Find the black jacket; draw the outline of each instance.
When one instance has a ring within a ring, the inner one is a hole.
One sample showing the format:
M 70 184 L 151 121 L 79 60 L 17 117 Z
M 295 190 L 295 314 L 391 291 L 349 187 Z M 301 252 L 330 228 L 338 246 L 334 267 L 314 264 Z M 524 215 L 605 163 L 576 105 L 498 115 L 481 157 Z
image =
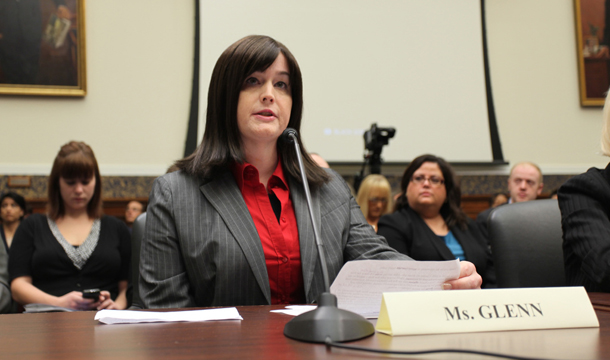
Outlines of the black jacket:
M 573 286 L 584 286 L 588 292 L 610 292 L 610 164 L 604 170 L 592 168 L 585 173 L 574 177 L 567 181 L 558 191 L 558 201 L 562 218 L 564 259 L 567 284 Z
M 410 208 L 404 208 L 396 212 L 382 217 L 378 224 L 378 234 L 386 238 L 390 246 L 402 253 L 407 255 L 416 260 L 427 260 L 431 261 L 454 260 L 454 256 L 443 240 L 433 232 L 418 214 Z M 496 275 L 487 240 L 477 223 L 469 219 L 466 230 L 455 226 L 449 228 L 463 248 L 466 260 L 472 262 L 483 279 L 483 287 L 496 287 Z

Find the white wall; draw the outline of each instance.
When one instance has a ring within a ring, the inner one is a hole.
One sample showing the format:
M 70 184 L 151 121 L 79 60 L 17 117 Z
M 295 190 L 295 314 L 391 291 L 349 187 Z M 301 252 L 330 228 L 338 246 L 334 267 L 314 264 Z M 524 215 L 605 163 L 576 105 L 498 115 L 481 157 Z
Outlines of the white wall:
M 265 0 L 265 8 L 253 0 L 200 0 L 202 6 L 201 45 L 205 50 L 201 63 L 202 84 L 207 84 L 218 57 L 231 43 L 247 34 L 266 34 L 286 44 L 297 59 L 303 75 L 304 112 L 300 132 L 309 151 L 316 152 L 330 162 L 362 162 L 363 134 L 375 122 L 381 127 L 396 127 L 397 133 L 383 153 L 385 160 L 403 163 L 425 152 L 432 152 L 450 161 L 487 162 L 492 160 L 488 121 L 483 54 L 480 0 L 333 0 L 330 7 L 328 0 L 289 1 L 281 0 Z M 206 104 L 207 86 L 200 93 L 201 104 Z M 268 17 L 275 21 L 259 21 Z
M 158 0 L 88 0 L 87 8 L 88 95 L 83 99 L 0 96 L 0 174 L 48 174 L 51 163 L 60 145 L 72 139 L 84 140 L 93 146 L 104 175 L 159 175 L 173 160 L 182 157 L 190 99 L 190 83 L 192 74 L 193 18 L 193 0 L 168 1 Z M 601 108 L 581 108 L 579 103 L 574 20 L 572 0 L 486 0 L 489 55 L 496 112 L 505 159 L 513 163 L 524 159 L 538 163 L 546 174 L 579 173 L 591 166 L 604 167 L 608 159 L 598 155 L 601 118 Z M 490 170 L 482 167 L 481 172 L 506 172 L 507 168 Z
M 591 166 L 605 167 L 609 159 L 598 155 L 602 120 L 601 108 L 582 108 L 579 103 L 576 37 L 575 33 L 573 0 L 486 0 L 488 47 L 493 94 L 500 133 L 505 159 L 513 163 L 525 160 L 530 160 L 540 165 L 544 173 L 581 173 Z
M 88 0 L 86 4 L 87 95 L 83 98 L 0 96 L 0 138 L 0 174 L 48 174 L 53 160 L 61 145 L 70 140 L 83 140 L 93 147 L 103 175 L 161 175 L 172 161 L 182 156 L 189 110 L 193 59 L 194 29 L 194 1 L 184 0 L 168 2 L 164 0 Z

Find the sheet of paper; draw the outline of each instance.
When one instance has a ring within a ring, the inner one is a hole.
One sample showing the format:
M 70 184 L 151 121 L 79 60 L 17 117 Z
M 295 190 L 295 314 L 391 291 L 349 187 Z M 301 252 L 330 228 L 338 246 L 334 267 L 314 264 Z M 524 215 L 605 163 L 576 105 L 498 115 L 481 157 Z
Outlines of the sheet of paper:
M 289 305 L 284 308 L 286 309 L 271 310 L 270 312 L 286 314 L 288 315 L 295 316 L 301 315 L 301 314 L 315 309 L 318 307 L 315 305 Z
M 106 324 L 120 324 L 139 323 L 162 322 L 189 322 L 219 320 L 243 320 L 235 307 L 227 308 L 200 310 L 191 310 L 164 312 L 142 311 L 120 310 L 102 310 L 97 312 L 94 319 Z
M 338 306 L 343 309 L 350 310 L 368 318 L 376 318 L 380 310 L 383 292 L 425 291 L 436 290 L 441 290 L 444 282 L 458 278 L 460 271 L 459 260 L 441 261 L 399 261 L 377 260 L 362 260 L 347 262 L 341 270 L 331 286 L 331 292 L 338 297 Z

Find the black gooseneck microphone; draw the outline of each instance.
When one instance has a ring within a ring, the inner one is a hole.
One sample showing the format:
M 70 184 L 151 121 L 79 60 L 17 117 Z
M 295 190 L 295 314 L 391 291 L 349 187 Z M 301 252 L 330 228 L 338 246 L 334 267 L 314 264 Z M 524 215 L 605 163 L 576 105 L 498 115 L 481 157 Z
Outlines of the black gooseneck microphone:
M 325 291 L 319 295 L 317 302 L 319 306 L 314 310 L 307 312 L 296 317 L 287 323 L 284 329 L 284 335 L 296 340 L 319 343 L 324 343 L 330 340 L 334 342 L 342 342 L 355 340 L 371 336 L 375 331 L 373 325 L 363 317 L 355 313 L 337 308 L 337 297 L 330 293 L 330 287 L 324 245 L 319 235 L 318 226 L 315 221 L 309 187 L 297 136 L 297 130 L 288 127 L 281 136 L 281 140 L 294 144 L 311 221 L 318 252 L 325 287 Z

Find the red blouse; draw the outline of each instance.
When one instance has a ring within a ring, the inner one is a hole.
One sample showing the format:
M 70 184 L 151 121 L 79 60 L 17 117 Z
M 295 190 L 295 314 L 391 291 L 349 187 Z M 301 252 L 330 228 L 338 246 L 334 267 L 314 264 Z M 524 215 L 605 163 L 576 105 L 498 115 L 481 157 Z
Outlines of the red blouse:
M 284 176 L 280 160 L 266 187 L 260 182 L 258 169 L 249 163 L 237 164 L 233 167 L 233 173 L 257 230 L 263 247 L 270 287 L 272 304 L 292 304 L 305 302 L 304 288 L 301 264 L 298 228 L 287 182 Z M 279 220 L 274 212 L 269 196 L 272 192 L 282 205 Z

